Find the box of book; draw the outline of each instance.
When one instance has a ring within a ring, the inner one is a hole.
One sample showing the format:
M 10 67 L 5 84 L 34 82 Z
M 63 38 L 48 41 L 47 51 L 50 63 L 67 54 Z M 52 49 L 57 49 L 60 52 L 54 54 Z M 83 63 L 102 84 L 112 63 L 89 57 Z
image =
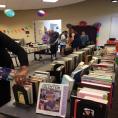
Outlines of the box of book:
M 38 99 L 37 102 L 36 113 L 39 113 L 47 115 L 55 116 L 64 117 L 66 116 L 67 101 L 68 93 L 68 86 L 66 85 L 61 84 L 47 83 L 41 83 L 39 87 Z

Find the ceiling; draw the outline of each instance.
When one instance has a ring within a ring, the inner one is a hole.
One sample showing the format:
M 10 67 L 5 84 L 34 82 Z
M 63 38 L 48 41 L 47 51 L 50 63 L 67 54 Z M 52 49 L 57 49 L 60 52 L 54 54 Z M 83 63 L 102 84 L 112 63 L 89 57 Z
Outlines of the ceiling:
M 49 8 L 54 7 L 63 6 L 76 3 L 81 2 L 86 0 L 59 0 L 58 2 L 54 3 L 43 3 L 42 0 L 0 0 L 0 4 L 6 4 L 7 6 L 7 8 L 11 8 L 15 10 L 27 10 L 34 9 Z

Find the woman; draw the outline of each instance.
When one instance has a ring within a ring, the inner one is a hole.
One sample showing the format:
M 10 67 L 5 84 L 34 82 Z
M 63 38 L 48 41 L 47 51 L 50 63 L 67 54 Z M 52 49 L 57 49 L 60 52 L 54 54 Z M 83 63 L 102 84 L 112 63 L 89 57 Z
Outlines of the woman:
M 81 43 L 80 42 L 80 36 L 74 27 L 72 27 L 71 30 L 71 36 L 70 43 L 71 41 L 71 46 L 73 49 L 73 51 L 77 51 L 79 48 Z
M 81 40 L 81 48 L 84 48 L 90 43 L 88 35 L 85 35 L 87 34 L 83 31 L 81 34 L 80 38 Z
M 66 47 L 67 39 L 68 35 L 67 37 L 68 33 L 67 31 L 63 31 L 60 36 L 60 53 L 63 57 L 64 55 L 64 50 Z

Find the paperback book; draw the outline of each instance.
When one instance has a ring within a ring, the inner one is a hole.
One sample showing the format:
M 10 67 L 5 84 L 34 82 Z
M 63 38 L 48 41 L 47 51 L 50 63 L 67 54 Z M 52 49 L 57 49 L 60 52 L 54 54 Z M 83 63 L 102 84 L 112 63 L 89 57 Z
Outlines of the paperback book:
M 36 113 L 39 113 L 47 115 L 56 116 L 62 117 L 66 117 L 67 100 L 68 94 L 68 85 L 59 84 L 49 83 L 41 83 L 39 87 L 38 99 L 37 102 Z
M 63 75 L 61 84 L 65 84 L 69 86 L 68 99 L 70 99 L 71 92 L 73 88 L 74 82 L 74 80 L 71 76 L 67 75 Z

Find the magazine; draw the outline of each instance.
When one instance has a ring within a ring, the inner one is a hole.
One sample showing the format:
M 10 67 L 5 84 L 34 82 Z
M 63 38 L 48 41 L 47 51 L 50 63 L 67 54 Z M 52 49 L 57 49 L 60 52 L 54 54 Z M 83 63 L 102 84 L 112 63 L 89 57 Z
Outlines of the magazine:
M 38 98 L 37 102 L 36 113 L 40 113 L 42 114 L 56 116 L 65 117 L 66 115 L 67 100 L 68 94 L 68 85 L 59 84 L 49 83 L 41 83 L 39 87 L 39 91 Z

